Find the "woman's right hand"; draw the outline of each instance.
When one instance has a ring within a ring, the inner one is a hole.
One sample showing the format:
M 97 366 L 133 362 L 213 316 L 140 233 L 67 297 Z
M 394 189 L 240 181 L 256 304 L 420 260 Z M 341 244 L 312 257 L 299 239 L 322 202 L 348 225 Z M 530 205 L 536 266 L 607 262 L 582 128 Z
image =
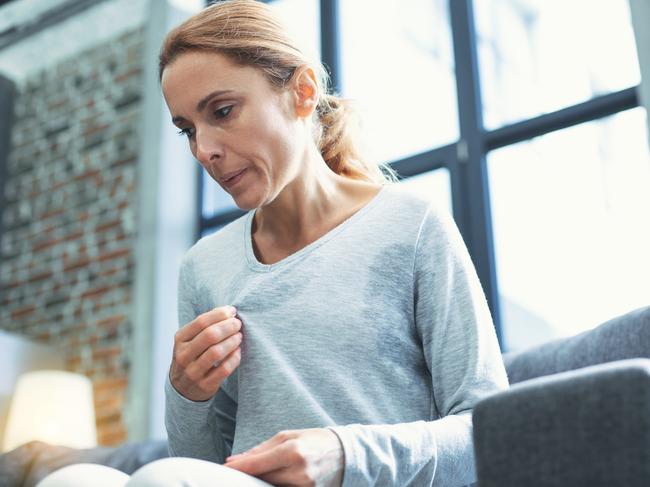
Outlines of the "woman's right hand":
M 241 327 L 241 321 L 235 317 L 236 309 L 230 306 L 222 306 L 202 314 L 178 330 L 175 335 L 173 355 L 170 371 L 170 381 L 174 388 L 184 397 L 193 401 L 206 401 L 213 397 L 225 379 L 238 367 L 241 357 L 240 345 L 242 340 Z

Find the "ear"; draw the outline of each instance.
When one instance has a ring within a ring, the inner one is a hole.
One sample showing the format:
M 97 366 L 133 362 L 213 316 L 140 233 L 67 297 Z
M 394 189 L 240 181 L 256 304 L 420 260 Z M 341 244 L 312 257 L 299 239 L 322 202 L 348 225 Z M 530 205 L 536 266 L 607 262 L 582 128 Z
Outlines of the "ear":
M 307 64 L 296 69 L 292 81 L 292 88 L 294 99 L 295 112 L 298 117 L 303 118 L 309 118 L 317 107 L 319 96 L 319 91 L 314 70 Z

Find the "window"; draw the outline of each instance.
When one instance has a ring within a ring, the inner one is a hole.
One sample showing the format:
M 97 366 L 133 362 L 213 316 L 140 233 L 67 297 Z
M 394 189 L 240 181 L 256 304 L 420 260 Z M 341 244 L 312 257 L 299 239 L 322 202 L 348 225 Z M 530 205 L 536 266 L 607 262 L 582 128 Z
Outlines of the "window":
M 201 168 L 202 194 L 202 214 L 203 218 L 208 218 L 214 215 L 234 210 L 237 208 L 232 198 L 227 192 L 223 190 L 221 186 L 211 178 L 205 170 Z
M 360 113 L 367 145 L 373 157 L 383 162 L 396 160 L 455 141 L 458 137 L 458 124 L 453 55 L 447 2 L 438 0 L 412 0 L 408 2 L 383 2 L 379 8 L 373 0 L 340 1 L 341 44 L 346 47 L 341 50 L 342 95 L 355 101 Z M 372 22 L 368 21 L 368 13 L 372 11 Z
M 320 59 L 320 26 L 319 0 L 274 0 L 273 5 L 280 18 L 291 30 L 292 36 L 299 42 L 301 46 L 305 46 L 309 55 L 316 59 Z
M 429 172 L 417 175 L 404 180 L 400 183 L 413 192 L 431 201 L 436 207 L 444 210 L 451 214 L 453 213 L 452 206 L 450 177 L 448 168 L 441 168 Z
M 563 108 L 601 95 L 637 85 L 640 77 L 630 16 L 628 0 L 606 0 L 595 2 L 588 0 L 527 0 L 523 1 L 503 0 L 480 0 L 475 2 L 481 86 L 484 97 L 484 116 L 486 126 L 492 128 Z
M 319 50 L 341 95 L 354 100 L 361 116 L 366 145 L 375 160 L 389 162 L 405 179 L 400 183 L 452 211 L 479 274 L 504 351 L 530 346 L 552 337 L 577 333 L 647 302 L 650 236 L 641 222 L 650 220 L 648 193 L 650 160 L 647 142 L 646 113 L 640 105 L 636 90 L 640 76 L 627 0 L 416 0 L 378 3 L 367 0 L 277 0 L 273 2 L 289 24 L 293 21 L 313 48 L 315 31 L 321 33 Z M 219 188 L 205 189 L 201 228 L 204 233 L 241 215 Z
M 521 348 L 546 338 L 575 334 L 629 310 L 647 305 L 650 294 L 650 225 L 644 224 L 650 217 L 650 153 L 648 149 L 645 111 L 640 107 L 599 120 L 576 126 L 494 151 L 488 157 L 499 284 L 504 324 L 504 340 L 509 348 Z

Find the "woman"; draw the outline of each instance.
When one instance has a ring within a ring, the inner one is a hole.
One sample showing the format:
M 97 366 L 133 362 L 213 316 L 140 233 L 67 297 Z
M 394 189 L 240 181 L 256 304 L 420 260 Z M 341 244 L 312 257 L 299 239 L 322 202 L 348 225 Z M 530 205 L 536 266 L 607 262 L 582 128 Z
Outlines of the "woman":
M 197 14 L 167 35 L 160 57 L 161 87 L 174 123 L 188 140 L 191 153 L 247 214 L 194 245 L 182 262 L 179 285 L 180 328 L 175 337 L 173 358 L 166 386 L 166 422 L 171 458 L 152 463 L 135 474 L 127 485 L 250 485 L 389 486 L 464 485 L 475 481 L 471 437 L 471 410 L 478 400 L 507 387 L 507 380 L 485 298 L 459 233 L 450 217 L 432 207 L 430 203 L 401 189 L 389 169 L 371 164 L 359 157 L 349 130 L 347 107 L 338 99 L 326 93 L 322 67 L 306 58 L 285 33 L 266 5 L 250 0 L 221 1 Z

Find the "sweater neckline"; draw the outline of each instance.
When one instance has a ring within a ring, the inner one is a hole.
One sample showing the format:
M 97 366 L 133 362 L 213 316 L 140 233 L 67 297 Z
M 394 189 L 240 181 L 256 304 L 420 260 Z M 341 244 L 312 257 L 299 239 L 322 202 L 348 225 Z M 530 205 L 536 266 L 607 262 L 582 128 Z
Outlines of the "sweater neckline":
M 245 252 L 249 267 L 253 270 L 259 272 L 269 272 L 286 265 L 310 253 L 334 237 L 345 228 L 360 218 L 379 202 L 385 195 L 387 185 L 383 185 L 375 196 L 367 203 L 345 220 L 308 245 L 277 262 L 272 264 L 265 264 L 260 262 L 255 255 L 252 242 L 252 224 L 256 209 L 249 211 L 246 217 L 244 228 Z

